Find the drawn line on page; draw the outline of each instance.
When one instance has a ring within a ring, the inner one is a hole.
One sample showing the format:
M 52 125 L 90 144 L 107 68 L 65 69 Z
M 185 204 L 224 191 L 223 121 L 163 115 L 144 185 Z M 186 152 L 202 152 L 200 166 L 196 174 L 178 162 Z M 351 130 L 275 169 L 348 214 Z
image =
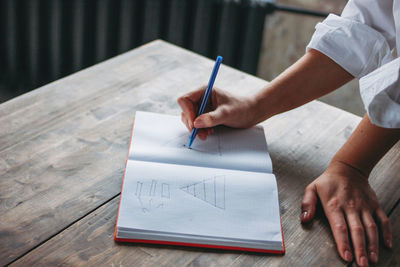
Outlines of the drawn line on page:
M 218 127 L 214 129 L 214 132 L 217 137 L 218 145 L 218 147 L 217 145 L 219 155 L 222 156 L 221 140 L 220 131 L 220 130 Z
M 208 148 L 205 148 L 205 144 L 197 146 L 196 144 L 190 148 L 192 149 L 192 150 L 207 154 L 216 155 L 222 156 L 222 150 L 221 141 L 220 130 L 217 126 L 214 130 L 214 132 L 211 137 L 216 139 L 217 145 L 214 145 Z M 177 136 L 176 136 L 161 144 L 161 146 L 166 147 L 179 148 L 183 148 L 187 149 L 187 145 L 189 137 L 188 133 L 182 133 Z
M 182 147 L 187 147 L 187 141 L 189 138 L 189 134 L 187 133 L 182 133 L 177 136 L 176 136 L 161 144 L 161 146 L 166 147 L 179 147 L 184 148 Z
M 152 180 L 149 193 L 149 196 L 155 196 L 156 189 L 157 183 L 157 181 L 156 180 Z
M 142 189 L 143 183 L 138 181 L 136 185 L 136 188 L 135 195 L 139 197 L 139 199 L 141 195 L 141 191 Z
M 183 191 L 194 197 L 203 201 L 210 205 L 211 205 L 224 211 L 226 207 L 225 203 L 226 199 L 226 195 L 225 176 L 221 176 L 215 176 L 209 179 L 204 179 L 198 182 L 185 185 L 179 188 Z
M 141 207 L 141 211 L 144 213 L 149 212 L 156 209 L 162 208 L 166 205 L 165 201 L 171 198 L 170 189 L 170 185 L 167 183 L 161 183 L 161 187 L 156 185 L 159 184 L 158 180 L 153 179 L 151 182 L 147 182 L 137 181 L 136 184 L 135 196 L 136 196 Z
M 165 183 L 162 183 L 162 186 L 161 197 L 166 198 L 168 198 L 169 200 L 170 196 L 170 191 L 169 184 Z

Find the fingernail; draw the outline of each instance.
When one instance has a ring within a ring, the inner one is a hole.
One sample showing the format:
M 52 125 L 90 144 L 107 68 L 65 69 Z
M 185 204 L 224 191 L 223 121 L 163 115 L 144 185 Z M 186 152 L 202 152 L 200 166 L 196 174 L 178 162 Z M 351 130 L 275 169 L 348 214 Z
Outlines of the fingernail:
M 371 262 L 372 260 L 375 264 L 378 260 L 378 258 L 376 253 L 374 252 L 370 252 L 370 256 Z
M 392 248 L 392 241 L 389 239 L 388 240 L 387 238 L 386 243 L 389 248 Z
M 308 212 L 306 211 L 304 211 L 301 216 L 301 219 L 304 220 L 305 220 L 308 214 Z
M 350 251 L 346 250 L 345 249 L 344 256 L 345 260 L 349 262 L 352 260 L 352 255 Z
M 368 266 L 368 261 L 366 257 L 365 256 L 361 256 L 360 259 L 360 265 L 363 266 Z
M 205 126 L 204 127 L 204 122 L 200 120 L 196 120 L 198 121 L 195 121 L 194 126 L 197 128 L 204 128 Z

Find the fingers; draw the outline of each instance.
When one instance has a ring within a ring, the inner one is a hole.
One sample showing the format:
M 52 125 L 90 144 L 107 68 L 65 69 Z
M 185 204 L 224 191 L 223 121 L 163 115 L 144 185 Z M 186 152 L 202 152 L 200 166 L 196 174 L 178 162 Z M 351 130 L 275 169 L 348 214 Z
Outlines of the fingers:
M 376 216 L 381 228 L 383 239 L 385 244 L 388 248 L 392 248 L 392 232 L 391 223 L 389 219 L 386 215 L 382 208 L 378 208 L 376 212 Z
M 367 238 L 368 248 L 368 255 L 370 260 L 375 263 L 378 261 L 379 242 L 377 225 L 376 225 L 374 220 L 372 216 L 369 212 L 365 211 L 361 214 L 362 218 L 362 222 L 364 226 Z
M 180 106 L 182 110 L 182 115 L 181 113 L 182 120 L 190 132 L 193 128 L 193 122 L 196 116 L 197 111 L 200 104 L 201 103 L 204 92 L 205 87 L 203 86 L 198 89 L 187 94 L 179 98 L 177 102 Z
M 194 104 L 188 99 L 184 97 L 182 97 L 178 99 L 178 103 L 180 106 L 182 110 L 181 117 L 182 120 L 190 132 L 193 128 L 193 122 L 195 118 L 196 110 L 195 104 Z
M 355 212 L 349 212 L 347 215 L 348 222 L 350 230 L 357 261 L 360 266 L 368 266 L 368 262 L 367 258 L 374 263 L 378 262 L 379 252 L 379 241 L 378 228 L 376 224 L 374 219 L 369 211 L 362 211 L 361 214 L 361 222 L 360 219 L 360 214 Z M 392 244 L 392 233 L 391 224 L 384 211 L 380 208 L 377 208 L 376 215 L 377 219 L 381 225 L 385 245 L 391 248 Z M 368 253 L 368 258 L 367 256 L 365 247 L 367 247 Z M 364 240 L 366 236 L 367 240 Z
M 201 140 L 205 140 L 212 132 L 213 134 L 213 129 L 211 128 L 206 128 L 204 129 L 198 129 L 197 135 Z
M 317 200 L 317 196 L 315 186 L 316 185 L 312 184 L 306 187 L 302 203 L 301 210 L 302 210 L 301 219 L 302 223 L 306 223 L 310 221 L 314 218 L 316 208 Z
M 189 100 L 194 103 L 201 103 L 203 96 L 207 87 L 205 84 L 197 89 L 188 93 L 189 94 L 184 95 L 183 98 L 187 98 Z
M 350 212 L 346 212 L 346 217 L 350 231 L 350 233 L 355 253 L 356 260 L 358 265 L 361 266 L 368 266 L 368 262 L 367 255 L 365 247 L 366 247 L 365 234 L 364 228 L 362 223 L 361 222 L 359 213 L 354 211 L 348 211 Z
M 222 108 L 219 108 L 215 110 L 201 115 L 195 119 L 194 123 L 194 127 L 199 128 L 210 128 L 216 126 L 220 124 L 223 124 L 224 120 L 224 112 Z
M 178 103 L 182 109 L 181 118 L 182 121 L 190 132 L 195 127 L 194 122 L 198 108 L 202 100 L 204 94 L 205 86 L 203 86 L 198 89 L 187 94 L 179 98 L 178 99 Z M 196 128 L 200 128 L 197 133 L 197 137 L 202 140 L 204 140 L 213 132 L 212 128 L 205 126 L 201 126 L 197 125 Z M 206 117 L 206 125 L 209 124 L 210 119 Z M 211 116 L 215 116 L 212 113 Z
M 340 210 L 336 210 L 334 211 L 326 212 L 327 217 L 329 221 L 332 231 L 337 247 L 339 253 L 344 260 L 348 262 L 352 261 L 352 256 L 351 249 L 348 236 L 348 231 L 346 222 L 342 211 Z
M 191 125 L 189 123 L 187 116 L 185 116 L 185 115 L 182 111 L 181 115 L 181 119 L 182 121 L 185 125 L 190 132 L 192 129 Z

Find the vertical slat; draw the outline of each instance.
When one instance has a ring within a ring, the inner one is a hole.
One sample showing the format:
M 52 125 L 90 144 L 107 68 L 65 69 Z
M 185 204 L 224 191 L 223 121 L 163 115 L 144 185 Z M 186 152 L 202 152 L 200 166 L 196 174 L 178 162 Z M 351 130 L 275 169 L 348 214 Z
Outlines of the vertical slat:
M 27 22 L 26 26 L 27 28 L 27 45 L 28 49 L 27 54 L 28 58 L 27 59 L 27 77 L 28 79 L 27 84 L 27 88 L 22 91 L 23 92 L 30 90 L 29 89 L 37 87 L 39 85 L 38 80 L 39 74 L 38 76 L 39 56 L 38 58 L 39 50 L 39 0 L 31 0 L 26 3 L 27 7 L 27 17 L 25 18 Z
M 61 1 L 61 30 L 60 34 L 61 38 L 61 75 L 64 76 L 69 74 L 72 72 L 73 50 L 73 22 L 75 18 L 73 11 L 75 2 L 71 0 L 67 1 Z
M 216 0 L 212 1 L 207 1 L 199 0 L 195 2 L 195 8 L 193 30 L 193 37 L 191 46 L 192 50 L 200 54 L 210 57 L 214 57 L 216 53 L 215 50 L 215 38 L 217 33 L 215 29 L 219 27 L 220 19 L 219 13 L 220 9 L 220 4 Z
M 197 2 L 199 1 L 193 0 L 188 2 L 186 19 L 186 25 L 185 32 L 184 47 L 191 50 L 192 46 L 194 37 L 194 27 L 196 18 L 196 14 Z
M 98 0 L 97 7 L 97 39 L 96 46 L 97 50 L 96 53 L 96 62 L 99 62 L 116 55 L 118 46 L 118 35 L 119 20 L 118 22 L 120 0 Z
M 170 42 L 183 47 L 187 47 L 189 43 L 190 34 L 189 30 L 191 26 L 192 10 L 192 1 L 180 0 L 171 0 L 169 4 L 169 21 L 166 33 L 165 39 Z
M 84 22 L 83 26 L 84 30 L 84 40 L 83 67 L 87 67 L 95 63 L 96 53 L 96 41 L 97 23 L 96 25 L 97 17 L 97 0 L 82 0 L 84 4 Z
M 259 58 L 264 29 L 265 16 L 267 12 L 267 10 L 256 2 L 252 1 L 248 7 L 246 7 L 246 20 L 244 24 L 244 29 L 241 40 L 241 44 L 239 54 L 241 55 L 238 62 L 237 67 L 244 71 L 255 75 L 257 72 Z
M 146 43 L 159 38 L 163 36 L 163 28 L 168 27 L 167 22 L 163 24 L 165 14 L 168 7 L 168 2 L 170 1 L 164 0 L 148 0 L 144 2 L 144 15 L 143 34 L 142 38 L 141 43 Z M 163 2 L 165 2 L 164 4 L 163 6 Z
M 143 41 L 143 36 L 145 21 L 144 12 L 145 14 L 145 5 L 144 1 L 138 0 L 139 1 L 135 1 L 135 9 L 134 13 L 135 17 L 134 22 L 134 29 L 135 33 L 133 36 L 132 43 L 133 41 L 133 46 L 132 48 L 139 46 Z
M 118 37 L 119 31 L 120 23 L 119 19 L 120 13 L 121 0 L 108 0 L 107 3 L 107 22 L 108 20 L 107 28 L 106 49 L 107 49 L 106 58 L 109 58 L 114 56 L 117 55 L 118 51 L 119 43 L 119 35 Z
M 108 32 L 109 32 L 107 41 L 107 45 L 108 55 L 107 55 L 109 58 L 117 55 L 118 53 L 119 41 L 119 28 L 121 27 L 119 18 L 121 15 L 120 10 L 121 12 L 120 6 L 121 8 L 121 0 L 109 0 L 108 5 L 108 15 L 110 23 L 108 25 Z
M 96 37 L 96 46 L 95 44 L 96 52 L 96 63 L 100 62 L 106 58 L 106 53 L 107 31 L 107 24 L 109 23 L 107 13 L 107 0 L 98 0 L 97 3 L 97 18 L 96 22 L 97 26 Z
M 42 85 L 51 81 L 52 67 L 51 54 L 51 50 L 53 45 L 51 37 L 51 15 L 51 0 L 41 0 L 39 3 L 39 16 L 38 20 L 39 30 L 39 42 L 38 55 L 39 65 L 36 66 L 38 74 L 38 86 Z
M 15 9 L 12 5 L 11 0 L 1 0 L 0 3 L 0 26 L 1 30 L 0 35 L 0 73 L 0 92 L 1 90 L 0 102 L 5 101 L 15 96 L 16 92 L 15 86 L 16 76 L 15 78 L 16 70 L 16 61 L 15 36 L 15 12 L 14 14 Z
M 62 39 L 62 5 L 61 0 L 51 0 L 50 3 L 50 19 L 48 27 L 50 27 L 50 40 L 51 44 L 50 47 L 51 69 L 50 80 L 54 80 L 60 78 L 62 75 L 62 70 L 61 61 L 63 56 L 61 47 Z
M 223 4 L 221 12 L 221 23 L 218 29 L 217 38 L 216 44 L 217 42 L 216 52 L 224 57 L 224 63 L 234 67 L 236 67 L 237 57 L 240 55 L 237 55 L 237 46 L 240 41 L 238 37 L 240 33 L 241 26 L 243 22 L 243 18 L 240 16 L 241 6 L 240 1 L 223 1 Z
M 72 62 L 72 66 L 71 72 L 75 72 L 83 68 L 83 58 L 84 36 L 85 34 L 83 24 L 84 26 L 84 0 L 73 0 L 75 2 L 72 8 L 73 18 L 74 16 L 73 22 L 72 29 L 73 27 L 72 34 L 72 55 L 73 53 Z
M 29 78 L 29 46 L 28 29 L 29 20 L 29 6 L 22 0 L 15 1 L 16 5 L 14 7 L 16 8 L 15 12 L 16 26 L 16 55 L 16 72 L 15 77 L 17 78 L 15 86 L 16 86 L 16 93 L 19 94 L 24 91 Z
M 7 19 L 6 0 L 0 0 L 0 63 L 0 90 L 2 89 L 1 85 L 6 82 L 4 81 L 6 77 L 6 72 L 8 68 L 8 63 L 6 59 L 6 31 Z
M 135 15 L 136 7 L 140 1 L 125 0 L 121 0 L 120 11 L 120 15 L 119 42 L 119 46 L 118 50 L 120 54 L 121 53 L 127 51 L 133 47 L 133 40 L 135 39 L 136 31 L 135 23 L 136 21 Z

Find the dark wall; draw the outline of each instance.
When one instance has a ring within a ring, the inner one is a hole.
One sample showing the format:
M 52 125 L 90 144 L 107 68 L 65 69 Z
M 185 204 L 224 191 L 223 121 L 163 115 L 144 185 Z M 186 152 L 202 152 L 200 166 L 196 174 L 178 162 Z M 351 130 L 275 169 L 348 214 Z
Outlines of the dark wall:
M 4 100 L 18 95 L 131 49 L 155 39 L 163 39 L 211 58 L 221 54 L 224 58 L 224 63 L 253 74 L 256 73 L 265 16 L 268 11 L 265 1 L 247 0 L 89 0 L 0 0 L 0 94 Z

